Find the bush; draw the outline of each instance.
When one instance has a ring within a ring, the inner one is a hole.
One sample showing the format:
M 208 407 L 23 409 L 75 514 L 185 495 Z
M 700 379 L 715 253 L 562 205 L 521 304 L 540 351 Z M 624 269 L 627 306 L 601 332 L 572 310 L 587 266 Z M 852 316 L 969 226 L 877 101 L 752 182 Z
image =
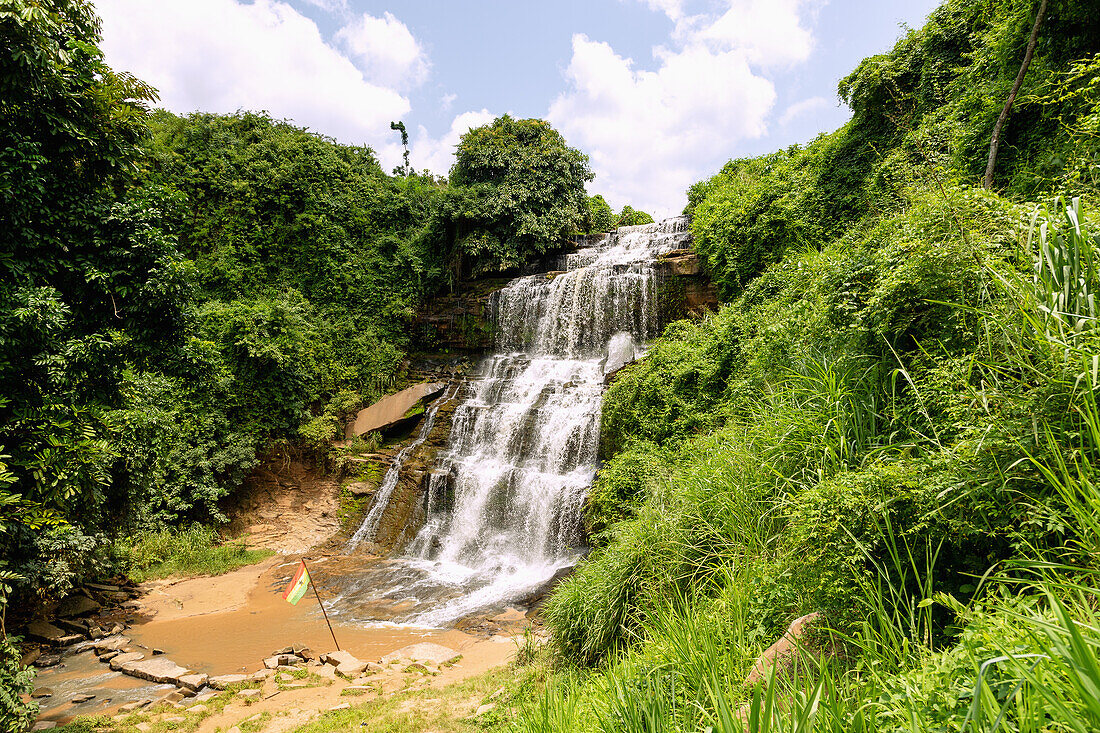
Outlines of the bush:
M 188 529 L 168 529 L 137 535 L 122 544 L 127 560 L 129 576 L 135 583 L 178 575 L 184 576 L 219 575 L 259 561 L 274 554 L 268 549 L 248 549 L 243 542 L 221 542 L 212 529 L 194 525 Z
M 0 642 L 0 733 L 23 733 L 31 728 L 39 709 L 38 703 L 32 701 L 24 702 L 21 696 L 29 696 L 34 686 L 35 671 L 20 664 L 21 654 L 17 646 L 20 637 L 1 637 Z

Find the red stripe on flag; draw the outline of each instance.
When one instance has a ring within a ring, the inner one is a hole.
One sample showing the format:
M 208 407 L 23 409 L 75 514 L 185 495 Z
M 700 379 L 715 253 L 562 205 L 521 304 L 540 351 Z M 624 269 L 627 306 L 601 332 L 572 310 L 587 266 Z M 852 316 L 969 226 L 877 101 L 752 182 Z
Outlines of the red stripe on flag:
M 300 564 L 294 576 L 283 592 L 282 599 L 286 600 L 303 575 L 306 571 L 304 561 L 300 561 Z

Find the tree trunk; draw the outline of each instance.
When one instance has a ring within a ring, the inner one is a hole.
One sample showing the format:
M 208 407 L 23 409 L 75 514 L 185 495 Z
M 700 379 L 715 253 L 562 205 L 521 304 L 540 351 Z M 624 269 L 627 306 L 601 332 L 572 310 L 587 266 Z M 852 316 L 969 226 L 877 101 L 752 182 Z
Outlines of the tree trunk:
M 1042 20 L 1049 0 L 1041 0 L 1031 33 L 1023 61 L 1014 84 L 993 130 L 988 160 L 982 186 L 987 189 L 991 188 L 993 175 L 1002 129 L 1024 79 L 1032 58 Z

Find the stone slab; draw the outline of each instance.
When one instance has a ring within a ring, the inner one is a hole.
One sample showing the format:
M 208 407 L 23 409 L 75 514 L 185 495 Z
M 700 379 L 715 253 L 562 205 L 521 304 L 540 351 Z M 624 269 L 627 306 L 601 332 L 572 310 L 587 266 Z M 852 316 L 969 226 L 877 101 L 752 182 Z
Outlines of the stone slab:
M 190 670 L 180 666 L 168 658 L 160 656 L 148 659 L 125 662 L 120 665 L 120 670 L 127 675 L 154 682 L 179 685 L 181 677 L 190 676 Z
M 440 393 L 446 385 L 440 382 L 433 382 L 414 385 L 392 395 L 386 396 L 358 413 L 355 419 L 346 429 L 346 436 L 349 440 L 374 430 L 382 429 L 400 420 L 421 400 Z
M 101 604 L 82 594 L 74 594 L 64 599 L 58 606 L 57 615 L 63 618 L 70 618 L 84 616 L 101 610 Z
M 229 686 L 249 681 L 249 675 L 238 674 L 225 675 L 210 677 L 207 683 L 212 687 L 218 690 L 226 690 Z
M 63 638 L 67 637 L 67 632 L 50 623 L 40 621 L 29 624 L 26 628 L 27 635 L 33 638 L 53 644 L 59 644 Z
M 184 675 L 178 678 L 177 684 L 191 690 L 196 691 L 205 686 L 209 678 L 206 674 L 197 673 Z
M 125 652 L 116 656 L 109 661 L 109 665 L 112 670 L 118 671 L 122 671 L 122 665 L 133 662 L 136 662 L 144 659 L 144 654 L 137 652 Z
M 430 642 L 423 642 L 402 648 L 381 658 L 381 664 L 388 664 L 401 660 L 407 660 L 435 665 L 443 665 L 458 658 L 460 653 L 450 648 Z

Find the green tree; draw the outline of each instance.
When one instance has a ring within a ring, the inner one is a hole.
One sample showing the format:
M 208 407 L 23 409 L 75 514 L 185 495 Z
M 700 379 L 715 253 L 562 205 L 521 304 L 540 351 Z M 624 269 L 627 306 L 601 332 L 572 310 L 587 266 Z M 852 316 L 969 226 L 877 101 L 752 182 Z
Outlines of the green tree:
M 505 114 L 490 124 L 468 131 L 461 139 L 456 151 L 456 161 L 450 172 L 451 192 L 441 211 L 443 218 L 439 228 L 454 240 L 457 271 L 485 272 L 519 266 L 531 258 L 568 243 L 570 235 L 581 229 L 588 211 L 588 200 L 583 186 L 592 178 L 587 156 L 568 146 L 562 136 L 543 120 L 533 119 L 516 120 Z
M 98 46 L 101 28 L 90 3 L 82 0 L 2 1 L 0 7 L 0 377 L 6 398 L 0 406 L 0 439 L 10 456 L 10 496 L 34 509 L 19 516 L 60 515 L 74 521 L 94 518 L 115 503 L 125 470 L 112 443 L 108 412 L 121 404 L 122 373 L 127 364 L 149 365 L 179 346 L 185 325 L 184 312 L 189 295 L 188 266 L 158 224 L 172 197 L 159 187 L 133 188 L 142 158 L 147 103 L 155 99 L 154 90 L 129 75 L 109 69 Z M 36 529 L 32 522 L 0 534 L 6 557 L 13 539 Z
M 637 210 L 626 204 L 619 215 L 617 226 L 632 226 L 653 223 L 654 219 L 651 215 L 643 211 Z
M 618 219 L 611 207 L 600 194 L 588 198 L 588 210 L 585 225 L 585 233 L 592 234 L 611 232 L 618 224 Z

